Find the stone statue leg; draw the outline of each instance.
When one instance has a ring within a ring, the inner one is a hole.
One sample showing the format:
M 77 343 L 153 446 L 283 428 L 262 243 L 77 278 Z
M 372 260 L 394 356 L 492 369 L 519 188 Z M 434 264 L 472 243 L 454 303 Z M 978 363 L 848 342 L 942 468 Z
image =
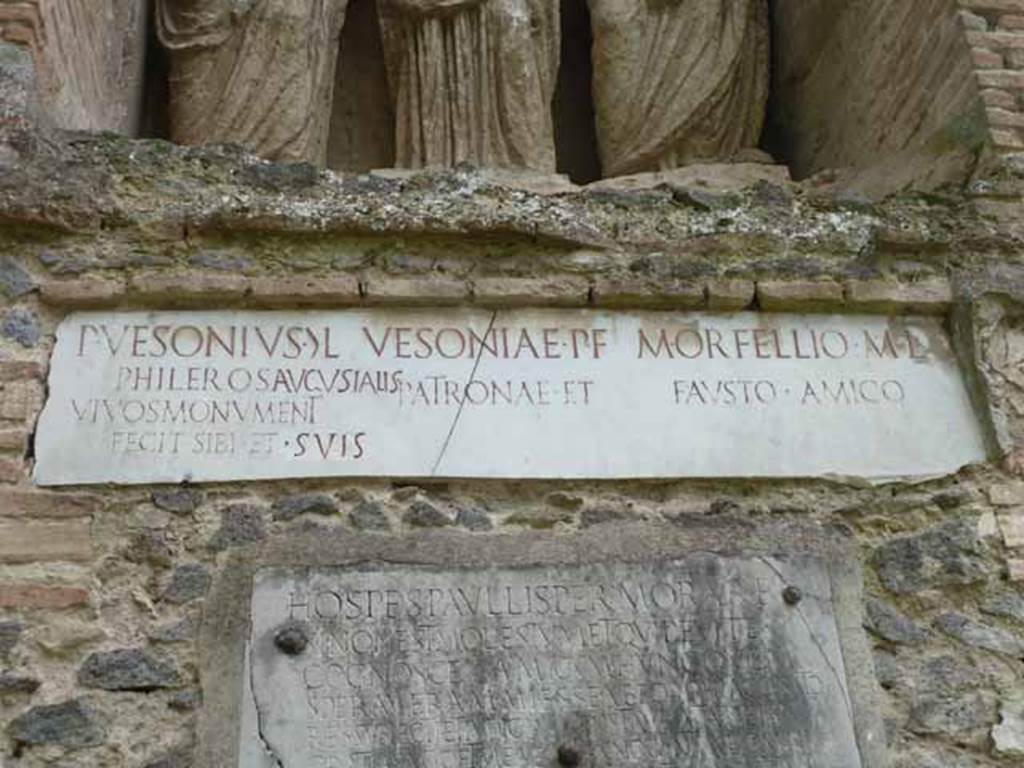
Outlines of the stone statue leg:
M 158 29 L 162 42 L 171 52 L 171 139 L 186 144 L 233 142 L 267 158 L 282 160 L 302 160 L 324 165 L 339 41 L 347 0 L 254 0 L 240 10 L 232 0 L 158 0 Z
M 0 40 L 31 46 L 35 60 L 42 108 L 47 120 L 59 129 L 110 130 L 130 135 L 138 133 L 142 96 L 145 35 L 145 0 L 0 0 Z
M 761 0 L 592 0 L 594 94 L 599 150 L 605 176 L 667 169 L 698 160 L 727 160 L 741 150 L 756 146 L 760 137 L 768 94 L 769 50 L 767 1 Z
M 482 167 L 525 168 L 553 172 L 555 163 L 551 107 L 557 68 L 558 40 L 558 9 L 555 3 L 534 3 L 529 0 L 470 0 L 458 3 L 441 0 L 382 0 L 380 16 L 390 83 L 396 110 L 396 164 L 400 167 L 450 166 L 464 161 Z

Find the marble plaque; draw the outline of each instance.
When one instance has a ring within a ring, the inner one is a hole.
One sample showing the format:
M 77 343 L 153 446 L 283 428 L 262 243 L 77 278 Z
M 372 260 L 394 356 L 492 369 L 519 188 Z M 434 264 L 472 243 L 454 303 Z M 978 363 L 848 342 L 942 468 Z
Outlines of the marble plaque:
M 836 475 L 881 478 L 943 474 L 985 457 L 982 435 L 947 336 L 939 319 L 742 313 L 733 315 L 553 310 L 379 310 L 320 312 L 233 312 L 75 313 L 60 324 L 51 368 L 48 399 L 37 432 L 35 479 L 40 485 L 201 481 L 319 476 L 562 478 L 798 477 Z
M 815 558 L 727 557 L 702 552 L 678 560 L 465 569 L 412 566 L 269 568 L 258 571 L 253 588 L 246 682 L 249 715 L 242 718 L 239 763 L 244 768 L 393 768 L 533 768 L 562 765 L 602 768 L 855 768 L 865 765 L 859 752 L 827 564 Z

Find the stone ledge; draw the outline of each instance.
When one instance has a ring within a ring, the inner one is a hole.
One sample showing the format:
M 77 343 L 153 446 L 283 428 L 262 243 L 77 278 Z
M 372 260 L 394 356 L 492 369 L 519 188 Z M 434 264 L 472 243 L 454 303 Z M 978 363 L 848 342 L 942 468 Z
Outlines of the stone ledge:
M 706 289 L 707 306 L 709 310 L 728 312 L 738 311 L 750 308 L 754 301 L 756 289 L 754 280 L 738 279 L 722 279 L 707 282 Z
M 252 278 L 249 282 L 249 292 L 254 302 L 267 305 L 277 305 L 285 302 L 303 305 L 333 306 L 357 304 L 361 297 L 360 283 L 355 276 L 346 274 L 314 277 L 269 276 Z
M 472 294 L 470 283 L 462 280 L 444 277 L 370 279 L 360 284 L 365 303 L 369 305 L 395 305 L 418 306 L 429 305 L 442 306 L 455 305 L 467 302 Z
M 706 287 L 701 283 L 674 282 L 667 284 L 662 284 L 649 280 L 631 279 L 615 279 L 599 278 L 592 288 L 592 301 L 597 307 L 622 308 L 696 309 L 706 306 Z
M 811 311 L 841 307 L 844 300 L 843 288 L 841 284 L 831 281 L 759 281 L 756 285 L 756 294 L 759 306 L 767 311 Z
M 132 276 L 129 285 L 132 294 L 139 298 L 185 300 L 236 299 L 244 296 L 249 289 L 249 281 L 245 276 L 237 275 L 213 274 L 193 271 L 179 274 L 151 273 L 143 273 Z
M 696 310 L 731 312 L 752 308 L 755 296 L 762 311 L 853 311 L 907 314 L 942 314 L 953 305 L 953 291 L 947 278 L 929 278 L 905 283 L 888 279 L 850 280 L 751 280 L 737 277 L 695 281 L 633 277 L 588 277 L 563 273 L 546 277 L 482 277 L 471 280 L 445 276 L 388 277 L 341 274 L 322 276 L 248 276 L 205 273 L 169 274 L 147 272 L 132 278 L 127 284 L 102 278 L 52 281 L 43 286 L 43 302 L 70 310 L 103 307 L 168 308 L 205 302 L 203 309 L 215 309 L 219 306 L 286 309 L 296 307 L 345 308 L 363 306 L 423 307 L 428 306 L 539 307 L 582 307 Z M 43 377 L 43 367 L 31 361 L 0 362 L 0 382 Z M 81 286 L 84 294 L 76 296 L 77 286 Z
M 473 281 L 472 288 L 473 301 L 478 305 L 497 308 L 534 306 L 539 307 L 584 307 L 589 303 L 590 283 L 586 278 L 560 276 L 548 278 L 483 278 Z
M 909 283 L 901 283 L 884 280 L 848 281 L 845 287 L 845 297 L 849 307 L 862 311 L 886 313 L 943 314 L 953 305 L 953 293 L 950 281 L 943 279 L 936 279 Z
M 127 283 L 124 278 L 108 278 L 96 276 L 87 276 L 69 280 L 50 280 L 42 283 L 40 287 L 40 299 L 47 305 L 81 308 L 105 307 L 116 303 L 126 295 Z

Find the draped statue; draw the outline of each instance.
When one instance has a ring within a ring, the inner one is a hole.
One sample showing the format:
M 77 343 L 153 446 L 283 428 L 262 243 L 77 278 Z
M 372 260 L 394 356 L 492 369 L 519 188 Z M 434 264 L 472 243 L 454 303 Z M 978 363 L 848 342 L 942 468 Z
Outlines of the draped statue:
M 171 54 L 170 108 L 171 138 L 180 143 L 236 142 L 259 154 L 276 160 L 304 160 L 323 165 L 325 159 L 339 37 L 348 0 L 157 0 L 157 26 L 160 39 Z
M 763 126 L 768 90 L 769 62 L 768 8 L 766 0 L 590 0 L 593 31 L 593 87 L 599 149 L 604 177 L 668 169 L 701 159 L 728 160 L 740 150 L 756 146 Z
M 81 130 L 109 130 L 135 136 L 139 128 L 143 96 L 143 74 L 146 10 L 145 0 L 0 0 L 0 40 L 30 46 L 35 61 L 40 100 L 47 119 L 58 128 Z
M 554 0 L 378 0 L 388 77 L 396 114 L 396 166 L 405 167 L 449 166 L 462 162 L 494 167 L 522 167 L 543 171 L 555 171 L 555 154 L 551 107 L 556 81 L 559 55 L 559 6 Z

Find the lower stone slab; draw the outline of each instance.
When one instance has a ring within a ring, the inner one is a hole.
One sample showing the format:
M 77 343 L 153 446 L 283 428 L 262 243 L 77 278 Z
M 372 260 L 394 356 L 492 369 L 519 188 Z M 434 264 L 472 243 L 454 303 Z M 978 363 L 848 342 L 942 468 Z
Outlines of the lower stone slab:
M 822 563 L 807 559 L 796 567 L 767 558 L 745 559 L 703 554 L 680 560 L 651 563 L 471 570 L 410 567 L 262 571 L 253 592 L 250 660 L 257 730 L 242 737 L 263 747 L 271 764 L 307 768 L 387 768 L 391 766 L 525 768 L 577 761 L 580 765 L 655 768 L 714 766 L 861 768 L 827 575 Z
M 742 541 L 751 532 L 701 536 L 671 531 L 637 531 L 628 526 L 612 535 L 581 534 L 531 550 L 529 542 L 503 537 L 437 534 L 415 543 L 368 536 L 341 546 L 348 554 L 329 554 L 323 542 L 292 558 L 283 551 L 238 562 L 241 572 L 222 576 L 203 636 L 208 650 L 204 686 L 213 713 L 198 766 L 237 765 L 243 768 L 379 768 L 408 765 L 429 768 L 530 768 L 552 766 L 713 768 L 738 765 L 780 768 L 875 768 L 882 765 L 882 739 L 871 695 L 873 680 L 860 626 L 857 570 L 833 548 L 795 540 L 785 554 Z M 229 751 L 221 741 L 234 726 L 240 736 Z M 456 567 L 463 547 L 477 550 Z M 640 556 L 644 541 L 655 541 L 648 556 Z M 224 656 L 238 642 L 245 654 Z

